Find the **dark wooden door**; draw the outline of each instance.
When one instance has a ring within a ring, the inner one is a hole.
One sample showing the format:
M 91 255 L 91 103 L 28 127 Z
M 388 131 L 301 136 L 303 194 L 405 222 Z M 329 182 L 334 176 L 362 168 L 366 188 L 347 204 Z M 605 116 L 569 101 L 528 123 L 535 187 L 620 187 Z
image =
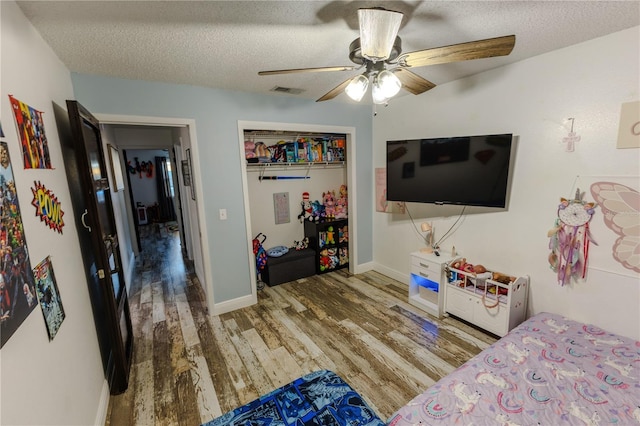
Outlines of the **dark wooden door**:
M 67 106 L 73 151 L 69 155 L 65 155 L 66 166 L 72 190 L 74 213 L 79 220 L 78 229 L 85 267 L 106 377 L 112 394 L 118 394 L 127 390 L 133 347 L 133 337 L 127 293 L 122 269 L 117 235 L 101 135 L 98 121 L 92 114 L 76 101 L 67 101 Z

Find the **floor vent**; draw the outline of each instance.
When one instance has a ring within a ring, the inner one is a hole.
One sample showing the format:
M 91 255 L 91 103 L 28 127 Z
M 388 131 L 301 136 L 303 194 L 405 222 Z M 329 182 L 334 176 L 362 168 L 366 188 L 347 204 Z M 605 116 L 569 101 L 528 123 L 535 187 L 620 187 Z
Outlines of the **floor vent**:
M 302 89 L 295 88 L 291 88 L 285 87 L 277 86 L 273 88 L 270 91 L 274 92 L 291 94 L 296 95 L 303 93 L 305 91 Z

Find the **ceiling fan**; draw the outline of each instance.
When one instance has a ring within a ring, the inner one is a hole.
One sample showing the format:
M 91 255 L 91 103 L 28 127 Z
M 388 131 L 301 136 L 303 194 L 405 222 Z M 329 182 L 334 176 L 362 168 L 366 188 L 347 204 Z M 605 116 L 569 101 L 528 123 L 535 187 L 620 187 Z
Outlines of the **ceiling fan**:
M 402 88 L 415 95 L 423 93 L 435 87 L 435 84 L 412 72 L 410 68 L 476 59 L 510 55 L 515 43 L 515 35 L 486 39 L 405 53 L 402 53 L 401 38 L 397 35 L 403 15 L 402 13 L 378 7 L 358 9 L 360 36 L 349 45 L 349 59 L 357 65 L 260 71 L 260 76 L 293 73 L 347 71 L 366 69 L 363 73 L 344 81 L 317 100 L 317 102 L 333 99 L 344 90 L 349 97 L 356 101 L 360 101 L 371 84 L 373 103 L 384 104 Z

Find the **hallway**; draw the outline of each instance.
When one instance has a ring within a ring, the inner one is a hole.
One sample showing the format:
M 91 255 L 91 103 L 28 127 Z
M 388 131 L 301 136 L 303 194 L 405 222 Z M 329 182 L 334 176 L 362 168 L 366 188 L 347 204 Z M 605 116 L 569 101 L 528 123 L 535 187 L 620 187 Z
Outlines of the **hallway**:
M 206 322 L 205 315 L 206 310 L 205 295 L 199 284 L 193 281 L 192 266 L 184 261 L 178 233 L 174 226 L 153 223 L 139 228 L 143 250 L 136 260 L 136 270 L 130 292 L 130 307 L 134 332 L 134 353 L 128 390 L 124 394 L 111 397 L 106 424 L 118 425 L 187 424 L 200 424 L 196 399 L 196 388 L 200 394 L 212 385 L 199 343 L 196 325 L 202 326 Z M 201 375 L 200 367 L 205 370 Z M 201 381 L 200 376 L 207 381 Z
M 136 272 L 130 293 L 130 304 L 134 333 L 134 354 L 128 391 L 110 398 L 106 425 L 180 425 L 197 426 L 314 370 L 327 369 L 335 371 L 363 396 L 380 417 L 385 419 L 416 395 L 496 340 L 452 318 L 436 319 L 407 303 L 407 286 L 375 272 L 353 275 L 340 271 L 263 289 L 258 292 L 258 304 L 218 316 L 207 317 L 204 292 L 183 260 L 177 232 L 164 225 L 153 224 L 141 228 L 144 249 L 136 262 Z

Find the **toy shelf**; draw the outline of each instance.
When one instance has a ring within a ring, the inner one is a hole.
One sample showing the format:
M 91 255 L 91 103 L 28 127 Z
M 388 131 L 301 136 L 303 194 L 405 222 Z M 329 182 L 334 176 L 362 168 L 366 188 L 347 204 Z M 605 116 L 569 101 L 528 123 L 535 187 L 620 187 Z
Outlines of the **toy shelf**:
M 529 276 L 511 277 L 508 281 L 500 278 L 500 282 L 494 279 L 498 275 L 504 278 L 508 275 L 489 272 L 477 274 L 451 267 L 452 261 L 447 268 L 447 285 L 445 295 L 445 311 L 478 326 L 499 336 L 503 336 L 514 327 L 526 319 L 526 309 L 528 296 Z

